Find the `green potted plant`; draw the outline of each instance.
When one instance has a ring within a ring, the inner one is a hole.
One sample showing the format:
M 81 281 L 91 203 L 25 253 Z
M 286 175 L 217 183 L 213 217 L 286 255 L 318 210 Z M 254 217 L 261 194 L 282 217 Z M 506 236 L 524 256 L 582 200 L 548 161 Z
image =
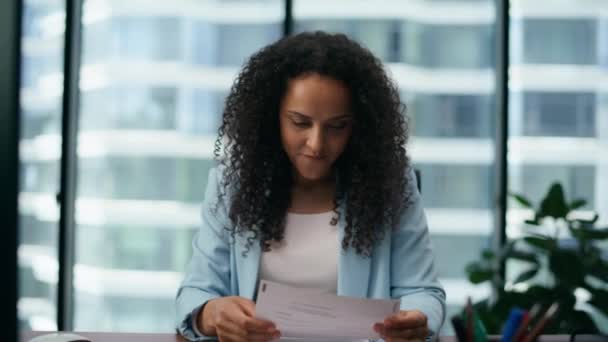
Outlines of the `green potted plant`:
M 537 207 L 522 194 L 510 194 L 510 197 L 524 207 L 534 211 L 534 218 L 525 221 L 523 236 L 508 241 L 498 253 L 487 249 L 482 251 L 480 260 L 468 264 L 466 270 L 470 282 L 477 284 L 491 281 L 496 291 L 492 296 L 474 304 L 475 309 L 489 333 L 499 333 L 512 307 L 517 307 L 528 310 L 536 303 L 540 303 L 544 310 L 554 302 L 559 302 L 559 313 L 547 328 L 546 333 L 598 332 L 598 328 L 588 313 L 575 307 L 577 300 L 574 293 L 578 291 L 585 294 L 584 306 L 591 307 L 601 314 L 608 316 L 608 261 L 599 244 L 608 238 L 608 228 L 595 228 L 598 217 L 596 213 L 590 220 L 575 216 L 573 212 L 586 204 L 585 199 L 578 199 L 568 202 L 560 183 L 553 183 L 545 196 Z M 517 262 L 523 269 L 512 281 L 507 283 L 500 273 L 500 264 Z

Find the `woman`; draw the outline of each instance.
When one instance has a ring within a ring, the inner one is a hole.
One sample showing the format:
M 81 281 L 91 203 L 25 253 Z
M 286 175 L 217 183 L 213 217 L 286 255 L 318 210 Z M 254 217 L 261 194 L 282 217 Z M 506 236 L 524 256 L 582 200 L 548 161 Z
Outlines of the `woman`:
M 343 35 L 314 32 L 285 38 L 264 48 L 252 56 L 238 76 L 227 99 L 215 152 L 221 164 L 210 172 L 203 208 L 203 225 L 193 242 L 193 257 L 177 295 L 178 332 L 192 340 L 218 337 L 222 341 L 266 341 L 278 338 L 280 333 L 272 322 L 256 319 L 254 297 L 259 278 L 295 286 L 316 288 L 340 295 L 370 298 L 400 298 L 401 310 L 373 327 L 387 341 L 425 340 L 439 331 L 445 315 L 445 294 L 436 278 L 426 221 L 410 163 L 406 153 L 407 130 L 397 89 L 384 72 L 381 62 L 366 49 Z

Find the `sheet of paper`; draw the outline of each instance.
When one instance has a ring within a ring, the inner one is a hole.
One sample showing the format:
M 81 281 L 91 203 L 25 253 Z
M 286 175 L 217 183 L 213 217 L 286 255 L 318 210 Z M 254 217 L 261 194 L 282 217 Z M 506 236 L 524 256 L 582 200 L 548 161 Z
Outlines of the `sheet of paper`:
M 376 339 L 381 338 L 373 329 L 373 325 L 378 322 L 382 322 L 386 316 L 398 312 L 399 308 L 399 300 L 364 299 L 333 295 L 313 290 L 296 288 L 264 280 L 261 280 L 258 291 L 256 306 L 256 316 L 274 322 L 286 341 L 297 341 L 297 337 L 307 341 L 330 342 Z

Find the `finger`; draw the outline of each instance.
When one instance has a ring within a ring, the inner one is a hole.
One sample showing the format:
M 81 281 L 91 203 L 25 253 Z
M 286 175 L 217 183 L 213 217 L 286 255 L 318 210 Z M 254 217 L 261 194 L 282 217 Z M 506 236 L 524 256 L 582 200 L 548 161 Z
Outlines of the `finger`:
M 276 328 L 274 323 L 271 321 L 255 317 L 255 304 L 253 301 L 243 298 L 243 300 L 239 303 L 245 314 L 245 315 L 254 319 L 254 325 L 261 329 L 272 328 Z
M 218 338 L 220 342 L 237 342 L 242 340 L 240 336 L 233 334 L 229 332 L 218 332 Z
M 385 327 L 383 323 L 375 323 L 373 326 L 373 330 L 377 333 L 382 336 L 385 336 Z
M 405 322 L 410 322 L 414 324 L 423 325 L 427 325 L 427 318 L 425 314 L 421 312 L 416 310 L 406 311 L 403 310 L 398 313 L 391 315 L 385 319 L 385 325 L 387 322 L 389 326 L 392 324 L 397 324 Z
M 421 327 L 419 328 L 409 329 L 405 329 L 385 328 L 384 332 L 387 337 L 399 338 L 412 339 L 425 339 L 429 332 L 427 327 Z
M 222 335 L 231 340 L 239 341 L 247 338 L 247 332 L 229 317 L 225 317 L 225 319 L 221 319 L 217 324 L 216 329 L 218 336 Z
M 246 298 L 239 297 L 239 301 L 237 302 L 243 311 L 244 317 L 240 317 L 241 321 L 239 322 L 249 333 L 253 332 L 264 333 L 269 333 L 274 336 L 278 332 L 274 323 L 268 320 L 257 318 L 255 316 L 255 303 L 252 301 Z
M 265 320 L 255 319 L 257 318 L 248 317 L 244 315 L 228 318 L 227 323 L 231 325 L 231 329 L 235 329 L 240 330 L 236 333 L 241 336 L 250 337 L 254 336 L 258 339 L 268 341 L 280 336 L 280 332 L 276 328 L 273 323 Z
M 281 336 L 280 332 L 274 328 L 264 330 L 260 331 L 249 331 L 251 330 L 246 331 L 247 336 L 251 338 L 253 340 L 259 340 L 268 341 L 272 340 L 277 339 Z
M 277 330 L 275 325 L 271 321 L 250 317 L 245 317 L 242 322 L 245 329 L 249 332 L 268 333 L 272 333 Z
M 416 339 L 398 338 L 385 338 L 385 342 L 424 342 L 424 339 Z
M 231 327 L 231 329 L 243 330 L 245 332 L 250 331 L 261 331 L 259 332 L 268 331 L 273 325 L 268 326 L 256 319 L 248 316 L 242 309 L 240 305 L 235 308 L 234 307 L 229 310 L 223 311 L 219 313 L 218 318 L 218 325 L 223 322 L 225 327 Z
M 402 311 L 397 314 L 387 317 L 384 322 L 383 322 L 386 328 L 415 328 L 422 327 L 427 325 L 427 320 L 426 315 L 418 311 Z
M 260 334 L 256 333 L 248 334 L 247 336 L 249 341 L 253 341 L 266 342 L 276 340 L 280 338 L 280 334 L 277 332 L 274 334 Z
M 262 342 L 266 342 L 271 341 L 280 337 L 278 331 L 275 335 L 271 334 L 263 333 L 265 334 L 253 333 L 249 333 L 241 329 L 234 325 L 224 325 L 220 332 L 224 338 L 228 341 L 243 341 Z

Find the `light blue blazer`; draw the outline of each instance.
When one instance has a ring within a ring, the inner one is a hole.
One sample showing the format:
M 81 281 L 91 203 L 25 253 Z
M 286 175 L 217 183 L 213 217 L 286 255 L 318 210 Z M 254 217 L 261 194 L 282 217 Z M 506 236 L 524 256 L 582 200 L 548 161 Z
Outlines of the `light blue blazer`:
M 430 244 L 427 223 L 413 173 L 411 171 L 409 185 L 413 191 L 412 203 L 404 212 L 400 220 L 399 228 L 394 230 L 375 246 L 371 257 L 361 257 L 351 248 L 339 251 L 337 295 L 367 298 L 400 298 L 401 310 L 419 310 L 426 314 L 430 330 L 437 334 L 445 319 L 445 293 L 437 279 L 432 248 Z M 223 228 L 230 223 L 227 213 L 229 196 L 224 196 L 224 203 L 218 203 L 219 186 L 222 170 L 214 167 L 209 173 L 208 183 L 202 210 L 202 225 L 192 242 L 193 254 L 176 297 L 176 327 L 179 333 L 191 341 L 198 341 L 212 338 L 201 334 L 195 329 L 193 320 L 203 304 L 212 299 L 224 296 L 239 296 L 254 300 L 256 291 L 261 252 L 260 244 L 254 243 L 245 256 L 245 238 L 238 236 L 232 240 L 229 233 Z M 338 224 L 340 242 L 344 234 L 344 214 Z

